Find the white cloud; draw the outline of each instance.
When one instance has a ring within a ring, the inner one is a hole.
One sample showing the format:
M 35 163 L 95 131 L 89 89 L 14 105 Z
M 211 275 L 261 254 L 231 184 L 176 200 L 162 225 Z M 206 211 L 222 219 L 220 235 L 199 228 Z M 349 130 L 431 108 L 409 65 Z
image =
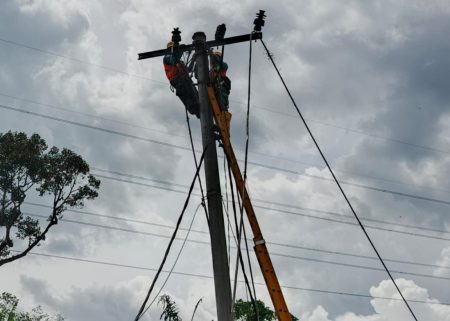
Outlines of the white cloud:
M 77 113 L 69 113 L 2 96 L 0 103 L 130 134 L 189 147 L 183 107 L 169 89 L 160 59 L 137 61 L 137 52 L 163 48 L 173 27 L 181 27 L 183 41 L 190 42 L 192 32 L 203 30 L 212 38 L 217 24 L 226 22 L 229 36 L 248 32 L 258 9 L 267 9 L 264 37 L 312 129 L 341 180 L 446 200 L 450 184 L 447 175 L 450 164 L 448 72 L 448 51 L 449 7 L 446 1 L 393 1 L 364 2 L 346 1 L 336 4 L 325 1 L 284 1 L 282 5 L 269 1 L 232 1 L 226 4 L 218 1 L 161 1 L 126 0 L 114 1 L 6 1 L 0 12 L 3 30 L 0 37 L 83 61 L 72 60 L 0 42 L 1 92 L 69 109 Z M 193 160 L 189 152 L 3 110 L 0 131 L 12 130 L 37 131 L 51 144 L 72 148 L 87 158 L 92 166 L 188 185 L 193 176 Z M 306 174 L 329 177 L 319 156 L 298 119 L 277 113 L 295 113 L 260 45 L 254 43 L 250 130 L 250 160 Z M 132 305 L 142 299 L 144 286 L 136 284 L 145 272 L 39 258 L 28 257 L 8 268 L 0 277 L 14 280 L 20 271 L 32 279 L 46 280 L 48 287 L 61 296 L 54 308 L 74 319 L 97 319 L 104 311 L 117 311 L 101 300 L 103 296 Z M 154 267 L 159 264 L 167 240 L 158 238 L 61 222 L 39 251 Z M 261 209 L 256 209 L 266 240 L 335 251 L 373 256 L 373 252 L 357 227 Z M 348 208 L 333 183 L 249 164 L 249 183 L 252 197 L 311 208 L 349 214 Z M 103 179 L 100 197 L 86 206 L 88 211 L 174 225 L 186 195 Z M 372 304 L 336 296 L 290 290 L 286 294 L 296 316 L 308 310 L 307 321 L 368 321 L 401 320 L 404 309 L 400 301 L 373 300 Z M 358 213 L 369 218 L 438 229 L 449 228 L 446 206 L 343 185 Z M 381 272 L 273 257 L 282 284 L 321 289 L 362 293 L 385 277 Z M 383 257 L 450 266 L 448 247 L 436 240 L 368 229 Z M 248 44 L 228 46 L 224 52 L 232 81 L 232 141 L 242 159 L 245 134 L 245 105 L 247 89 Z M 168 292 L 175 296 L 188 319 L 191 307 L 202 294 L 206 293 L 199 316 L 208 321 L 216 318 L 211 283 L 180 277 L 168 284 Z M 209 247 L 188 244 L 177 269 L 211 275 Z M 429 300 L 428 291 L 438 298 L 450 297 L 447 284 L 423 278 L 412 282 L 400 281 L 408 296 Z M 379 268 L 376 261 L 273 245 L 274 252 Z M 168 234 L 170 229 L 159 229 L 143 224 L 125 223 L 70 213 L 69 219 Z M 412 304 L 426 320 L 445 320 L 446 307 Z M 433 274 L 433 270 L 423 267 L 389 262 L 392 269 Z M 387 281 L 370 290 L 384 296 L 395 296 Z M 317 212 L 274 206 L 280 209 L 320 216 Z M 199 148 L 199 123 L 192 120 L 194 135 Z M 432 232 L 395 226 L 402 231 L 436 234 Z M 198 219 L 196 228 L 207 230 L 205 219 Z M 137 125 L 131 126 L 94 117 L 99 116 Z M 435 275 L 448 275 L 448 269 L 435 269 Z M 268 300 L 263 286 L 260 297 Z M 439 149 L 434 151 L 410 144 Z M 273 113 L 257 107 L 272 108 Z M 10 281 L 7 289 L 15 289 Z
M 336 321 L 408 321 L 413 318 L 407 309 L 403 301 L 399 300 L 399 294 L 390 280 L 384 280 L 377 286 L 371 287 L 370 292 L 371 295 L 385 298 L 391 298 L 395 300 L 377 299 L 372 299 L 371 303 L 375 311 L 375 314 L 363 315 L 358 315 L 352 312 L 347 312 L 335 318 Z M 427 290 L 416 285 L 413 281 L 402 279 L 397 279 L 396 282 L 407 300 L 417 300 L 431 303 L 429 304 L 409 302 L 419 321 L 420 320 L 446 321 L 450 320 L 450 307 L 443 305 L 436 304 L 438 301 L 429 297 Z M 322 306 L 318 306 L 313 312 L 304 314 L 304 321 L 332 321 L 329 317 L 328 313 Z

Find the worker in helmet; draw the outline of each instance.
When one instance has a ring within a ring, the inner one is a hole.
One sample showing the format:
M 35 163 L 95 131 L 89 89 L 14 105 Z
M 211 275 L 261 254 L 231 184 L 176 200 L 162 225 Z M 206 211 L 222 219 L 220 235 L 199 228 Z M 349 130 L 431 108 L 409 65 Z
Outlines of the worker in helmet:
M 228 64 L 222 60 L 222 53 L 219 51 L 213 51 L 210 57 L 210 63 L 211 67 L 210 74 L 210 78 L 215 87 L 216 91 L 216 96 L 222 110 L 223 111 L 228 111 L 229 106 L 229 102 L 228 98 L 230 93 L 231 87 L 231 81 L 227 76 Z
M 228 133 L 230 128 L 230 123 L 232 114 L 228 112 L 229 106 L 229 96 L 231 89 L 231 81 L 227 76 L 228 64 L 223 61 L 222 53 L 219 51 L 213 51 L 210 55 L 210 79 L 214 87 L 217 100 L 222 111 L 225 115 L 226 123 L 227 121 Z
M 172 49 L 172 53 L 164 56 L 163 61 L 166 75 L 171 85 L 175 90 L 177 95 L 183 103 L 190 114 L 196 115 L 198 119 L 200 109 L 198 92 L 194 85 L 186 67 L 182 60 L 181 62 L 182 52 L 174 50 L 174 43 L 170 41 L 167 45 L 168 49 Z

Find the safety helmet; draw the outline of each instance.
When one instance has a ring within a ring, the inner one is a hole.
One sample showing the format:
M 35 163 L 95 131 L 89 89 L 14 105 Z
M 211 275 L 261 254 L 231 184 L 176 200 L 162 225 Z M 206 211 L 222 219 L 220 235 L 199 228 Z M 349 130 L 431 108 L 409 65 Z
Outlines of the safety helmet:
M 172 48 L 174 46 L 174 42 L 171 41 L 167 43 L 167 48 Z
M 221 56 L 222 58 L 222 52 L 218 51 L 213 51 L 213 55 L 220 58 Z

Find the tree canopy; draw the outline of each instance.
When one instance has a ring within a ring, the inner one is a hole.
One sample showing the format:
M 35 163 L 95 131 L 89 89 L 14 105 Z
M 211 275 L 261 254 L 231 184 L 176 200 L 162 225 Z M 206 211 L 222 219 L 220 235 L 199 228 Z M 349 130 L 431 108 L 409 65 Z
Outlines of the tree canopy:
M 97 197 L 100 181 L 93 176 L 89 174 L 89 166 L 83 158 L 65 147 L 61 150 L 55 147 L 49 149 L 45 141 L 38 134 L 34 134 L 29 137 L 23 132 L 9 132 L 0 135 L 0 227 L 4 232 L 0 239 L 0 266 L 25 256 L 32 249 L 45 239 L 47 233 L 51 227 L 57 224 L 62 214 L 67 208 L 83 206 L 86 199 L 93 199 Z M 51 211 L 48 217 L 46 225 L 42 228 L 39 220 L 23 213 L 21 208 L 27 196 L 32 192 L 33 187 L 37 196 L 45 198 L 50 197 L 52 202 Z M 26 248 L 20 251 L 13 251 L 14 239 L 29 241 Z
M 240 299 L 236 301 L 234 306 L 235 320 L 240 321 L 259 321 L 273 321 L 277 319 L 275 312 L 265 305 L 263 301 L 256 300 L 256 305 L 258 313 L 259 318 L 257 318 L 254 307 L 251 301 L 244 301 Z M 292 321 L 296 321 L 299 319 L 291 314 Z
M 57 314 L 58 315 L 51 316 L 43 311 L 41 307 L 39 306 L 35 308 L 30 312 L 25 312 L 17 310 L 19 299 L 11 293 L 3 292 L 0 297 L 0 321 L 63 321 L 64 319 L 61 315 Z

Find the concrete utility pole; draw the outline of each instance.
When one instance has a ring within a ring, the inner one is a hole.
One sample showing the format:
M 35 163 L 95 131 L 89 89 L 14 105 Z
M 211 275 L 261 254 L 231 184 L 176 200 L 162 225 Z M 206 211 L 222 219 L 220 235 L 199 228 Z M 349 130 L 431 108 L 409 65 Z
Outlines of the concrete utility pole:
M 217 312 L 217 321 L 233 321 L 231 309 L 232 305 L 231 289 L 223 213 L 219 173 L 216 146 L 216 135 L 214 131 L 213 117 L 208 93 L 209 73 L 208 50 L 213 47 L 245 42 L 253 40 L 262 39 L 261 29 L 264 24 L 264 11 L 260 10 L 254 22 L 255 27 L 252 33 L 232 37 L 224 38 L 225 30 L 225 25 L 218 26 L 214 40 L 206 41 L 206 36 L 204 32 L 196 32 L 193 36 L 193 43 L 189 45 L 180 44 L 181 38 L 179 28 L 174 28 L 172 35 L 173 48 L 160 49 L 148 52 L 139 53 L 138 60 L 173 54 L 173 49 L 179 53 L 195 51 L 196 75 L 198 82 L 198 88 L 200 108 L 200 117 L 203 148 L 206 148 L 204 160 L 209 218 L 209 225 L 212 254 Z
M 213 119 L 207 89 L 209 78 L 208 48 L 206 44 L 206 35 L 202 32 L 196 32 L 193 36 L 193 43 L 195 50 L 196 59 L 199 100 L 200 104 L 200 117 L 203 148 L 206 149 L 204 157 L 204 163 L 207 193 L 207 200 L 209 216 L 209 225 L 211 244 L 214 275 L 215 290 L 218 321 L 231 321 L 231 290 L 225 233 L 219 172 L 217 159 L 216 142 L 213 126 Z

